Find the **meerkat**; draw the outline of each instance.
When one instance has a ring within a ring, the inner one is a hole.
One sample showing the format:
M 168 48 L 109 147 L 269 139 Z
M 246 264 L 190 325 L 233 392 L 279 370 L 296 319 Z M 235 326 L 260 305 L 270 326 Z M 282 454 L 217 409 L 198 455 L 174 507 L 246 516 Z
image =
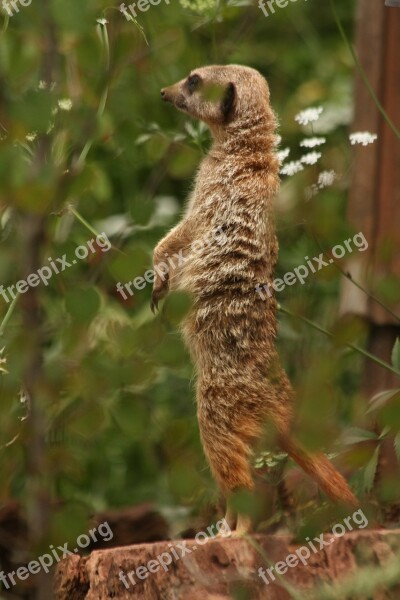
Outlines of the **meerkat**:
M 275 297 L 257 294 L 256 285 L 271 284 L 278 253 L 278 247 L 273 218 L 273 203 L 280 186 L 279 163 L 276 153 L 278 139 L 276 134 L 277 120 L 270 104 L 269 86 L 263 76 L 254 69 L 237 65 L 202 67 L 191 72 L 188 77 L 160 91 L 162 98 L 184 113 L 204 122 L 212 132 L 213 144 L 200 165 L 183 218 L 156 246 L 153 257 L 155 276 L 152 297 L 152 312 L 170 290 L 188 291 L 192 299 L 192 307 L 182 326 L 183 336 L 197 371 L 197 413 L 202 444 L 213 475 L 228 502 L 226 518 L 230 527 L 240 534 L 251 531 L 251 520 L 244 515 L 237 515 L 229 508 L 229 497 L 238 489 L 254 490 L 251 454 L 267 420 L 273 424 L 279 445 L 316 481 L 324 492 L 333 500 L 352 505 L 358 504 L 346 481 L 322 453 L 309 454 L 291 437 L 294 393 L 277 355 L 276 343 L 277 327 Z M 194 249 L 194 243 L 220 228 L 224 233 L 224 241 Z M 185 260 L 166 263 L 166 258 L 181 253 Z M 168 269 L 156 269 L 161 263 L 168 264 Z

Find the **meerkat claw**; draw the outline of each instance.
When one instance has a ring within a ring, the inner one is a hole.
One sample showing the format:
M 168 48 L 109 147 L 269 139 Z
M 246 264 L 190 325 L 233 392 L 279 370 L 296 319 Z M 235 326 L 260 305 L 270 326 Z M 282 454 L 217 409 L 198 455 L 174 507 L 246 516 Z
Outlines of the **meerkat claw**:
M 158 300 L 153 292 L 152 297 L 150 307 L 153 314 L 155 315 L 158 310 Z

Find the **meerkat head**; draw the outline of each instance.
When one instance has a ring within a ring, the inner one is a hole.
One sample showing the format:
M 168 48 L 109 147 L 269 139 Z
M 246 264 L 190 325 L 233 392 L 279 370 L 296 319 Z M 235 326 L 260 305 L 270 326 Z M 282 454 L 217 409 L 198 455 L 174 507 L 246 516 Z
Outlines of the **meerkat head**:
M 171 103 L 179 110 L 193 117 L 203 121 L 214 131 L 222 128 L 226 129 L 236 123 L 240 125 L 243 121 L 248 124 L 263 117 L 274 119 L 269 100 L 269 89 L 266 81 L 259 72 L 251 68 L 238 65 L 229 65 L 223 66 L 217 65 L 199 68 L 194 70 L 184 79 L 171 86 L 161 90 L 162 99 Z

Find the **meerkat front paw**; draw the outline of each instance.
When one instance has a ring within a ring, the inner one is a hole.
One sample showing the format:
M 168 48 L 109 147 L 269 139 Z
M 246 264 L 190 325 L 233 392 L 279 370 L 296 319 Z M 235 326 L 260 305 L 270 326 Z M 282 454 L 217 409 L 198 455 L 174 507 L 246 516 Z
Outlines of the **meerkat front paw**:
M 168 281 L 162 281 L 156 284 L 156 278 L 155 280 L 151 298 L 151 308 L 153 315 L 157 309 L 158 311 L 158 305 L 159 301 L 165 297 L 168 292 Z

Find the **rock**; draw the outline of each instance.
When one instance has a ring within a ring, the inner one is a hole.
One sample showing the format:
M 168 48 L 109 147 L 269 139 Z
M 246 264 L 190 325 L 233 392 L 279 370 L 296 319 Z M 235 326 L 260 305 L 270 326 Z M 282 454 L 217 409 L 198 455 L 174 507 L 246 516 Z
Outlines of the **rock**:
M 95 551 L 88 557 L 71 556 L 57 566 L 54 583 L 54 595 L 57 600 L 104 600 L 112 598 L 121 600 L 135 598 L 147 600 L 229 600 L 234 597 L 247 598 L 251 600 L 290 600 L 292 596 L 285 587 L 291 584 L 297 591 L 314 589 L 321 582 L 336 583 L 365 565 L 377 566 L 384 565 L 399 552 L 400 544 L 400 530 L 357 530 L 333 539 L 332 534 L 324 535 L 325 545 L 320 549 L 318 541 L 314 542 L 316 553 L 308 546 L 309 557 L 304 556 L 303 564 L 298 556 L 307 554 L 305 549 L 307 542 L 301 547 L 292 543 L 289 536 L 277 536 L 255 535 L 248 540 L 239 538 L 216 538 L 162 542 Z M 400 598 L 400 588 L 391 596 L 385 596 L 382 586 L 373 600 L 388 598 Z M 260 567 L 264 569 L 266 582 L 257 574 Z M 242 590 L 240 597 L 235 595 L 236 590 Z M 274 564 L 274 571 L 266 572 Z
M 156 541 L 168 539 L 169 535 L 169 528 L 166 520 L 151 504 L 143 504 L 132 507 L 122 508 L 109 510 L 98 513 L 92 519 L 91 526 L 97 527 L 102 523 L 107 522 L 113 533 L 113 537 L 111 541 L 104 541 L 100 540 L 90 545 L 89 550 L 104 548 L 109 548 L 112 546 L 122 546 Z

